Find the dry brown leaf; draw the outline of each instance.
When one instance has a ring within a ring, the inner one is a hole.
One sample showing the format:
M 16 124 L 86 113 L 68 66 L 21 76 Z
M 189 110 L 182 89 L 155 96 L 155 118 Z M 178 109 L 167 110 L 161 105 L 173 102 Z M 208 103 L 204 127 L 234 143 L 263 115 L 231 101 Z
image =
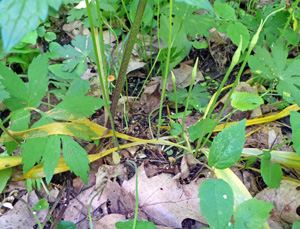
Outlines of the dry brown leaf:
M 119 164 L 115 165 L 104 165 L 100 166 L 96 175 L 96 186 L 95 184 L 96 189 L 101 188 L 101 187 L 106 181 L 111 179 L 117 177 L 122 181 L 126 179 L 127 179 L 127 170 L 124 166 L 123 164 Z
M 62 28 L 68 35 L 69 36 L 73 39 L 75 36 L 79 34 L 84 35 L 90 35 L 90 33 L 89 29 L 83 27 L 84 23 L 84 22 L 77 20 L 76 20 L 66 24 L 64 24 Z
M 185 179 L 189 177 L 191 169 L 192 170 L 197 164 L 201 164 L 200 163 L 191 153 L 186 153 L 188 154 L 184 154 L 184 155 L 181 162 L 180 171 L 177 175 L 172 178 L 175 179 L 175 180 L 181 178 L 181 179 Z
M 120 214 L 110 214 L 105 216 L 98 221 L 95 221 L 94 228 L 97 229 L 116 229 L 116 227 L 115 225 L 117 222 L 126 220 L 126 217 L 124 215 Z
M 184 63 L 180 63 L 180 68 L 174 69 L 171 71 L 174 73 L 176 80 L 176 87 L 177 89 L 181 88 L 185 88 L 189 86 L 190 86 L 192 78 L 192 73 L 193 67 L 190 66 Z M 171 76 L 171 73 L 168 77 L 167 81 L 166 88 L 168 91 L 173 91 L 173 84 Z M 197 84 L 200 80 L 204 80 L 204 78 L 201 72 L 201 71 L 198 70 L 197 73 L 195 80 L 193 84 Z
M 193 219 L 206 224 L 205 218 L 201 214 L 199 204 L 198 191 L 199 185 L 206 179 L 199 179 L 198 182 L 193 182 L 187 185 L 180 185 L 174 180 L 170 174 L 162 174 L 149 178 L 147 177 L 144 169 L 144 165 L 141 165 L 138 169 L 138 179 L 139 203 L 140 209 L 148 215 L 150 221 L 152 221 L 156 224 L 170 227 L 181 228 L 182 221 L 187 218 Z M 122 187 L 128 192 L 135 194 L 135 176 L 128 181 L 124 181 Z
M 160 104 L 161 94 L 159 89 L 160 83 L 159 81 L 151 81 L 153 82 L 149 82 L 145 88 L 144 91 L 141 96 L 140 103 L 139 107 L 147 114 L 151 112 L 154 109 L 158 107 L 159 107 Z
M 282 180 L 279 188 L 275 189 L 267 188 L 262 191 L 256 195 L 257 199 L 266 201 L 274 204 L 275 208 L 271 211 L 271 219 L 278 221 L 285 221 L 291 223 L 296 222 L 294 221 L 300 220 L 300 183 L 295 182 L 286 180 Z
M 22 228 L 33 228 L 33 226 L 37 224 L 36 220 L 34 219 L 33 215 L 28 208 L 23 202 L 19 200 L 13 207 L 13 209 L 9 211 L 4 215 L 0 217 L 0 222 L 1 228 L 9 228 L 13 229 Z M 21 198 L 25 201 L 28 202 L 31 207 L 32 207 L 37 203 L 39 199 L 34 191 L 32 191 L 28 198 L 28 194 L 25 195 Z M 47 209 L 41 211 L 37 211 L 36 213 L 40 221 L 43 221 L 47 215 Z

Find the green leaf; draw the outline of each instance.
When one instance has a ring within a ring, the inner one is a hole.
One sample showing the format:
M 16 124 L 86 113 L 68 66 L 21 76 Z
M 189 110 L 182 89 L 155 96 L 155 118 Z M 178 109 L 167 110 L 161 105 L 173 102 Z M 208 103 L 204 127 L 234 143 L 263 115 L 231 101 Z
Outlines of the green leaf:
M 236 163 L 239 159 L 241 155 L 243 147 L 245 143 L 245 133 L 246 118 L 236 124 L 233 124 L 219 133 L 215 138 L 210 148 L 209 158 L 208 159 L 208 163 L 210 166 L 214 166 L 218 169 L 224 169 L 229 167 Z
M 86 60 L 88 56 L 89 57 L 94 61 L 95 61 L 95 57 L 93 52 L 92 41 L 90 36 L 88 37 L 81 35 L 76 35 L 72 41 L 71 40 L 72 45 L 66 45 L 57 50 L 57 53 L 62 57 L 66 58 L 67 59 L 63 62 L 64 64 L 62 71 L 75 72 L 78 76 L 82 75 L 86 70 L 87 68 L 87 64 Z
M 232 107 L 236 108 L 239 110 L 243 111 L 252 110 L 258 107 L 265 102 L 263 100 L 259 95 L 245 92 L 240 92 L 234 91 L 231 97 L 232 101 L 231 102 Z
M 53 176 L 54 172 L 55 169 L 58 163 L 61 154 L 61 150 L 60 137 L 61 136 L 53 135 L 48 138 L 48 139 L 43 156 L 42 163 L 43 161 L 43 170 L 46 178 L 46 182 L 49 184 Z
M 153 11 L 151 6 L 149 2 L 147 2 L 144 12 L 142 20 L 145 24 L 149 23 L 153 18 Z M 130 11 L 130 18 L 132 22 L 134 21 L 136 13 L 139 0 L 133 0 L 132 2 L 131 0 Z
M 227 4 L 229 3 L 223 3 L 215 1 L 214 4 L 214 9 L 218 16 L 224 19 L 226 19 L 235 20 L 236 18 L 235 11 L 232 7 Z
M 34 58 L 32 62 L 29 67 L 28 71 L 29 89 L 29 93 L 28 106 L 34 107 L 38 107 L 40 104 L 41 100 L 45 94 L 48 88 L 48 76 L 47 78 L 48 70 L 48 59 L 46 55 L 39 55 L 38 57 Z
M 29 110 L 25 110 L 22 109 L 12 112 L 11 120 L 11 124 L 10 129 L 14 131 L 20 131 L 27 130 L 30 122 L 30 112 Z
M 196 35 L 204 36 L 208 37 L 209 35 L 209 30 L 214 27 L 215 27 L 216 23 L 215 22 L 211 17 L 204 15 L 188 15 L 186 16 L 185 17 L 183 23 L 186 33 L 192 37 L 196 37 Z
M 300 114 L 298 112 L 292 111 L 291 110 L 290 117 L 290 121 L 292 129 L 293 137 L 293 147 L 297 153 L 300 158 L 300 121 L 299 123 L 300 118 Z
M 48 67 L 51 72 L 55 75 L 64 79 L 73 79 L 78 78 L 78 75 L 74 73 L 72 73 L 65 71 L 62 70 L 63 64 L 53 64 Z
M 5 100 L 4 103 L 11 111 L 14 111 L 21 108 L 26 107 L 28 95 L 28 91 L 25 85 L 19 76 L 10 69 L 0 64 L 0 76 L 2 77 L 1 81 L 3 85 L 7 90 L 10 94 L 10 98 Z
M 285 99 L 289 102 L 295 101 L 300 106 L 300 89 L 299 91 L 300 83 L 299 70 L 300 60 L 296 59 L 292 61 L 287 61 L 288 52 L 289 51 L 285 50 L 283 41 L 277 40 L 271 47 L 272 53 L 272 57 L 269 53 L 265 48 L 257 48 L 257 52 L 254 56 L 250 56 L 248 63 L 252 71 L 260 75 L 264 78 L 268 80 L 272 80 L 277 79 L 279 82 L 276 88 L 279 93 L 283 95 L 284 99 Z
M 248 46 L 250 39 L 250 35 L 248 30 L 246 26 L 239 22 L 235 22 L 237 23 L 231 23 L 227 28 L 227 34 L 234 44 L 238 46 L 240 42 L 241 36 L 242 38 L 242 52 L 244 52 Z
M 6 169 L 0 170 L 0 195 L 6 186 L 7 182 L 10 178 L 12 173 L 12 168 L 8 168 Z
M 77 225 L 72 222 L 68 221 L 62 221 L 64 220 L 60 221 L 56 228 L 57 229 L 74 229 L 78 228 L 75 226 Z
M 67 136 L 60 136 L 60 137 L 62 141 L 63 149 L 63 153 L 66 164 L 70 167 L 70 171 L 75 173 L 75 175 L 80 176 L 84 183 L 87 184 L 88 180 L 89 164 L 88 156 L 86 152 L 79 144 L 69 137 Z
M 36 44 L 38 36 L 37 33 L 37 31 L 35 30 L 31 31 L 29 31 L 26 35 L 26 36 L 22 38 L 21 42 L 27 43 L 30 44 Z
M 192 6 L 195 6 L 200 8 L 205 9 L 209 11 L 213 11 L 213 9 L 209 1 L 207 0 L 174 0 L 177 2 L 183 2 Z
M 75 120 L 92 115 L 95 111 L 99 109 L 105 104 L 103 100 L 99 98 L 94 98 L 91 96 L 77 96 L 71 97 L 69 96 L 55 107 L 49 114 L 50 114 L 51 118 L 62 120 Z
M 49 6 L 56 10 L 57 11 L 58 11 L 62 3 L 62 0 L 47 0 Z
M 263 224 L 266 222 L 270 215 L 269 213 L 272 209 L 275 206 L 271 203 L 268 203 L 261 200 L 256 200 L 258 199 L 254 198 L 246 201 L 237 206 L 236 212 L 234 214 L 235 225 L 233 226 L 236 228 L 258 228 L 256 229 L 264 228 Z
M 2 14 L 1 23 L 1 30 L 4 50 L 7 52 L 16 44 L 27 34 L 29 30 L 33 30 L 36 29 L 39 23 L 40 18 L 43 22 L 46 18 L 48 13 L 48 5 L 46 0 L 12 0 L 8 1 L 0 1 L 0 13 Z
M 145 221 L 146 220 L 141 221 L 137 220 L 136 224 L 136 228 L 139 229 L 155 229 L 157 228 L 153 222 Z M 124 221 L 120 221 L 115 224 L 116 228 L 119 229 L 124 229 L 133 228 L 134 222 L 134 220 L 132 219 L 131 219 Z
M 261 174 L 265 183 L 270 187 L 273 188 L 277 188 L 280 186 L 280 182 L 283 175 L 281 165 L 269 162 L 270 158 L 271 160 L 271 156 L 270 152 L 266 151 L 264 151 L 264 154 L 261 160 Z
M 35 211 L 38 211 L 43 210 L 49 208 L 49 202 L 48 204 L 47 199 L 43 199 L 45 198 L 41 199 L 34 205 L 32 209 Z
M 230 221 L 233 210 L 234 199 L 233 198 L 233 191 L 228 183 L 221 179 L 215 180 L 211 179 L 206 180 L 200 185 L 198 197 L 200 198 L 201 215 L 203 215 L 207 221 L 211 228 L 225 228 L 231 224 Z
M 180 135 L 180 134 L 182 130 L 182 126 L 178 123 L 176 123 L 174 122 L 171 127 L 171 129 L 170 134 L 176 136 Z
M 47 42 L 48 42 L 52 41 L 56 39 L 56 34 L 53 32 L 47 32 L 44 37 Z
M 38 138 L 32 138 L 28 139 L 21 145 L 20 149 L 23 150 L 21 155 L 22 155 L 23 172 L 24 174 L 28 172 L 35 164 L 40 162 L 42 155 L 45 150 L 46 145 L 48 137 L 40 137 Z
M 0 75 L 0 101 L 3 101 L 9 98 L 10 98 L 10 93 L 6 90 L 5 86 L 1 83 L 1 79 L 3 79 Z
M 300 220 L 297 220 L 299 221 L 294 222 L 292 226 L 292 229 L 296 229 L 300 228 Z
M 205 130 L 204 135 L 212 131 L 215 125 L 215 121 L 210 119 L 206 120 L 202 120 L 195 125 L 188 128 L 189 137 L 192 142 L 193 142 L 200 137 L 203 127 Z M 207 125 L 204 127 L 205 122 L 207 122 Z

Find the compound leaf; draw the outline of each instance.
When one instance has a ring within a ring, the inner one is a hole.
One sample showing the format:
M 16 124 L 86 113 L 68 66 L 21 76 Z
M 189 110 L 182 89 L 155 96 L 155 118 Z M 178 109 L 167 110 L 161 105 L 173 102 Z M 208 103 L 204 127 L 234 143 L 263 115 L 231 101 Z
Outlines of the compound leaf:
M 80 176 L 84 183 L 87 184 L 88 178 L 89 167 L 89 163 L 88 156 L 86 152 L 79 144 L 69 137 L 67 136 L 60 136 L 60 137 L 62 141 L 63 149 L 63 153 L 66 164 L 70 167 L 70 171 L 75 173 L 75 175 Z
M 10 94 L 10 98 L 5 100 L 4 103 L 11 111 L 14 111 L 18 109 L 26 107 L 28 95 L 28 91 L 25 85 L 18 75 L 11 70 L 11 69 L 6 67 L 6 66 L 0 64 L 0 76 L 2 77 L 1 81 L 3 85 L 7 90 Z
M 42 163 L 43 161 L 43 168 L 46 179 L 46 182 L 49 184 L 52 178 L 56 167 L 60 158 L 61 149 L 60 145 L 60 136 L 56 135 L 51 135 L 48 139 L 43 156 Z
M 300 121 L 299 123 L 300 118 L 300 114 L 298 112 L 292 111 L 291 110 L 290 116 L 290 120 L 292 129 L 293 137 L 293 146 L 295 150 L 299 156 L 300 158 Z
M 42 99 L 46 92 L 48 88 L 48 79 L 47 75 L 48 71 L 48 59 L 46 55 L 39 55 L 38 57 L 34 58 L 30 65 L 28 70 L 29 90 L 28 106 L 34 107 L 38 107 L 40 104 L 41 99 Z

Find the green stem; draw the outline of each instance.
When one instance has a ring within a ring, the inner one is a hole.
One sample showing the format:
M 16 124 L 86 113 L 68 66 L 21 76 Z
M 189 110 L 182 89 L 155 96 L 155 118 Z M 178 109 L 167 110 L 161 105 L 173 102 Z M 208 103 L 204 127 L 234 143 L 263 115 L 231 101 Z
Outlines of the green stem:
M 163 83 L 161 98 L 160 102 L 159 117 L 157 135 L 157 139 L 158 139 L 160 134 L 160 130 L 162 114 L 162 110 L 164 97 L 166 89 L 166 84 L 169 73 L 169 67 L 171 52 L 172 34 L 172 14 L 173 0 L 170 0 L 169 9 L 169 29 L 168 46 L 168 50 L 166 63 Z
M 101 70 L 101 65 L 103 65 L 103 63 L 100 63 L 100 61 L 99 57 L 100 53 L 98 53 L 97 45 L 96 40 L 94 27 L 92 17 L 91 9 L 88 0 L 85 0 L 87 8 L 88 16 L 90 24 L 90 27 L 92 35 L 93 46 L 96 59 L 96 61 L 100 83 L 103 93 L 104 91 L 103 95 L 105 103 L 105 109 L 109 115 L 111 128 L 113 132 L 113 139 L 114 143 L 118 148 L 119 146 L 115 132 L 114 124 L 113 120 L 114 120 L 109 108 L 109 103 L 107 91 L 105 85 L 103 81 L 103 77 L 101 77 L 101 73 L 100 68 Z
M 0 122 L 0 127 L 4 133 L 8 135 L 12 140 L 14 142 L 19 145 L 21 144 L 19 141 L 14 138 L 4 126 L 2 123 L 1 119 Z
M 39 228 L 42 229 L 43 229 L 42 225 L 39 219 L 38 218 L 36 213 L 33 209 L 26 201 L 21 198 L 18 198 L 18 200 L 19 200 L 25 204 L 31 212 L 37 223 Z
M 147 1 L 148 0 L 140 0 L 138 5 L 136 15 L 129 36 L 124 53 L 124 54 L 121 65 L 116 84 L 116 86 L 114 89 L 112 100 L 111 109 L 112 118 L 114 118 L 116 111 L 116 110 L 120 96 L 121 91 L 123 87 L 125 77 L 128 66 L 131 56 L 131 55 L 135 42 L 142 20 Z
M 102 191 L 104 191 L 102 190 L 106 187 L 106 183 L 92 198 L 89 204 L 88 211 L 89 220 L 90 224 L 90 228 L 93 229 L 93 225 L 91 213 L 91 206 L 93 201 L 98 194 Z
M 135 162 L 130 160 L 127 160 L 127 162 L 133 165 L 135 169 L 136 173 L 135 176 L 136 174 L 136 200 L 135 213 L 133 225 L 133 229 L 136 229 L 137 220 L 138 212 L 138 203 L 139 205 L 138 196 L 138 170 L 137 166 Z

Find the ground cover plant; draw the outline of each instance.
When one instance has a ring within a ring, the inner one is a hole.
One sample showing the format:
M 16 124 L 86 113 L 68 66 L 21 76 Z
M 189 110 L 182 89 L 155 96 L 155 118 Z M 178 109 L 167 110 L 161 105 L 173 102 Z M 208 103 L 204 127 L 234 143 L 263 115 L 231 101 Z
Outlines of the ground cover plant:
M 72 0 L 40 1 L 10 0 L 0 2 L 1 33 L 0 58 L 1 143 L 0 172 L 1 208 L 0 226 L 13 227 L 17 221 L 28 227 L 51 228 L 102 227 L 123 228 L 156 228 L 163 226 L 174 228 L 208 227 L 219 228 L 240 228 L 299 227 L 300 213 L 299 173 L 300 157 L 300 111 L 299 2 L 274 1 L 267 3 L 252 1 L 132 0 L 104 0 L 80 1 Z M 21 212 L 29 213 L 26 217 Z

